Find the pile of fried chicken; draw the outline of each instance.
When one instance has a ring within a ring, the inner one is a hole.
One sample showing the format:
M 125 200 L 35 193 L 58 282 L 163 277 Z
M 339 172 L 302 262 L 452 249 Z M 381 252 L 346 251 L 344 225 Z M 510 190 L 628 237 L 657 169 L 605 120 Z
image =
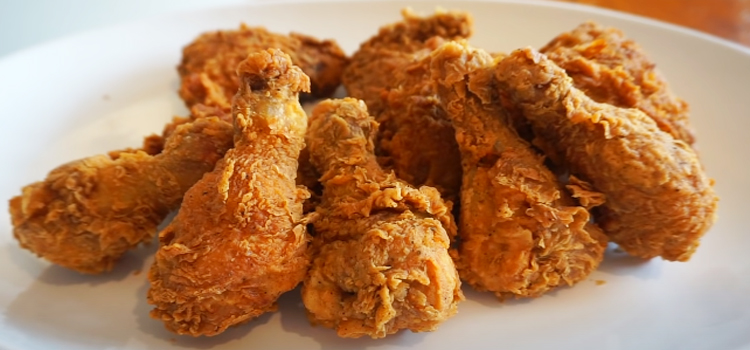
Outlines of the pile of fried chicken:
M 147 136 L 141 149 L 126 149 L 67 163 L 51 171 L 45 180 L 27 186 L 9 202 L 14 234 L 20 245 L 53 263 L 90 275 L 107 272 L 127 250 L 152 239 L 162 221 L 174 210 L 178 213 L 158 235 L 158 249 L 149 274 L 151 315 L 177 334 L 212 336 L 276 309 L 279 296 L 299 285 L 310 322 L 334 329 L 340 337 L 383 337 L 401 330 L 430 331 L 455 314 L 463 296 L 460 282 L 503 299 L 541 296 L 552 289 L 581 282 L 600 265 L 609 241 L 636 257 L 687 262 L 714 221 L 718 199 L 696 153 L 686 103 L 675 96 L 642 49 L 616 29 L 587 23 L 560 35 L 540 49 L 524 48 L 507 53 L 488 53 L 467 43 L 474 27 L 469 13 L 442 10 L 423 18 L 406 9 L 402 21 L 383 27 L 349 58 L 333 40 L 320 40 L 300 34 L 281 35 L 252 27 L 203 34 L 185 48 L 178 69 L 182 83 L 179 93 L 191 111 L 190 117 L 173 119 L 159 136 Z M 319 101 L 308 118 L 299 101 L 330 97 L 342 83 L 350 97 Z

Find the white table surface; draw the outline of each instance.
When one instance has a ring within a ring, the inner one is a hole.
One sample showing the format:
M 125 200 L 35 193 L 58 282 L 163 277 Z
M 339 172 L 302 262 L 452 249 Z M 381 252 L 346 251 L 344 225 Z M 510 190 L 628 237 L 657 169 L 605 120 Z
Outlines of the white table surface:
M 59 38 L 119 23 L 155 16 L 174 11 L 190 11 L 208 7 L 232 5 L 259 1 L 257 0 L 0 0 L 0 58 L 26 48 Z

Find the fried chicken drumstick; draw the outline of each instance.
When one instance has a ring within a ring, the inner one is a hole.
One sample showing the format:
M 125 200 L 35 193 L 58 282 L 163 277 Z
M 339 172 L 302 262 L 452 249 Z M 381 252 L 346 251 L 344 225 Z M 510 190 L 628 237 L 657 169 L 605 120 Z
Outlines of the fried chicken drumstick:
M 717 199 L 712 187 L 713 183 L 705 174 L 696 154 L 688 144 L 659 129 L 658 124 L 639 109 L 626 109 L 596 102 L 574 87 L 572 79 L 547 57 L 532 49 L 516 50 L 497 65 L 495 73 L 499 88 L 516 106 L 530 122 L 537 137 L 544 139 L 545 153 L 556 155 L 551 159 L 562 159 L 571 174 L 589 183 L 606 197 L 606 202 L 597 208 L 596 220 L 608 236 L 630 254 L 644 258 L 660 256 L 668 260 L 687 261 L 697 247 L 700 237 L 713 225 Z
M 234 325 L 245 322 L 262 314 L 276 309 L 276 301 L 281 294 L 292 289 L 304 278 L 310 260 L 307 248 L 309 239 L 302 217 L 302 203 L 310 194 L 303 188 L 295 185 L 299 154 L 304 145 L 304 137 L 307 127 L 307 117 L 298 101 L 299 91 L 309 91 L 309 78 L 280 50 L 271 49 L 251 54 L 236 68 L 242 84 L 233 102 L 234 134 L 235 147 L 207 174 L 186 193 L 180 210 L 170 225 L 159 234 L 160 246 L 149 274 L 150 286 L 147 300 L 156 307 L 151 312 L 152 317 L 163 321 L 169 330 L 179 334 L 214 336 Z
M 604 28 L 593 22 L 586 22 L 569 32 L 561 34 L 539 50 L 564 70 L 573 80 L 575 87 L 584 92 L 595 101 L 625 108 L 638 108 L 654 120 L 660 129 L 689 144 L 694 144 L 695 136 L 689 121 L 687 103 L 673 95 L 666 81 L 639 45 L 626 37 L 620 30 L 613 28 Z
M 343 82 L 350 96 L 364 100 L 380 127 L 376 142 L 376 151 L 382 165 L 395 171 L 397 176 L 415 186 L 426 185 L 437 188 L 446 199 L 457 202 L 461 179 L 460 158 L 452 127 L 433 91 L 428 72 L 411 66 L 420 58 L 427 55 L 445 40 L 468 38 L 472 32 L 473 19 L 465 12 L 439 10 L 433 16 L 419 17 L 406 8 L 402 13 L 403 21 L 380 28 L 379 33 L 364 43 L 352 57 L 352 62 L 344 71 Z
M 584 279 L 597 268 L 602 259 L 607 240 L 599 228 L 590 222 L 590 213 L 584 208 L 576 205 L 559 183 L 556 177 L 543 163 L 543 157 L 535 153 L 531 146 L 518 135 L 511 125 L 510 118 L 501 105 L 497 94 L 492 88 L 492 57 L 482 50 L 470 48 L 464 43 L 450 42 L 440 47 L 422 63 L 430 68 L 442 104 L 453 122 L 462 159 L 463 175 L 459 224 L 460 245 L 458 265 L 462 280 L 481 291 L 492 291 L 501 299 L 509 296 L 524 297 L 535 297 L 560 285 L 571 285 Z
M 251 53 L 270 48 L 279 49 L 290 55 L 294 64 L 298 66 L 310 77 L 312 96 L 318 98 L 331 96 L 340 84 L 343 70 L 349 59 L 333 40 L 318 40 L 312 37 L 295 33 L 283 35 L 270 32 L 261 27 L 249 27 L 243 24 L 238 30 L 217 31 L 203 34 L 183 49 L 183 57 L 178 69 L 181 80 L 180 95 L 189 107 L 198 103 L 230 109 L 232 99 L 241 84 L 235 72 L 237 65 Z
M 45 180 L 24 187 L 21 195 L 10 200 L 10 209 L 15 236 L 21 246 L 54 263 L 84 273 L 95 274 L 111 270 L 115 262 L 128 250 L 152 238 L 163 219 L 180 204 L 183 194 L 216 163 L 232 145 L 232 125 L 213 116 L 178 122 L 176 127 L 170 131 L 163 151 L 154 157 L 141 150 L 113 152 L 111 156 L 100 155 L 65 164 L 50 172 Z
M 433 331 L 442 322 L 456 313 L 458 302 L 463 299 L 459 277 L 449 253 L 450 236 L 456 233 L 450 210 L 436 190 L 426 186 L 416 189 L 380 168 L 373 153 L 373 140 L 378 126 L 369 115 L 363 101 L 348 99 L 321 102 L 313 112 L 308 139 L 312 162 L 323 175 L 321 181 L 324 186 L 322 201 L 313 220 L 315 230 L 313 263 L 302 289 L 302 296 L 311 321 L 337 330 L 338 336 L 380 338 L 403 329 L 415 331 Z

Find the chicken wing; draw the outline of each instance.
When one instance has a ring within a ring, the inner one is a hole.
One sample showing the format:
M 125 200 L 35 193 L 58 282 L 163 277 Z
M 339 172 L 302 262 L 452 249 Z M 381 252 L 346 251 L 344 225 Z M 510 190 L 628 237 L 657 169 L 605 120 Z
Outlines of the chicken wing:
M 348 59 L 338 45 L 332 40 L 321 41 L 309 36 L 295 33 L 283 35 L 270 32 L 261 27 L 249 27 L 243 24 L 238 30 L 219 31 L 204 33 L 183 49 L 182 61 L 177 68 L 181 79 L 180 95 L 188 106 L 200 103 L 211 106 L 218 106 L 228 110 L 231 108 L 231 102 L 240 85 L 236 72 L 237 65 L 251 53 L 269 48 L 277 48 L 290 55 L 293 61 L 310 77 L 312 96 L 317 98 L 330 96 L 341 83 L 341 76 Z
M 309 194 L 304 188 L 295 185 L 299 154 L 304 145 L 304 137 L 307 127 L 307 117 L 298 101 L 299 91 L 309 91 L 309 79 L 298 66 L 293 66 L 290 56 L 275 48 L 252 53 L 236 68 L 242 83 L 233 103 L 235 147 L 207 174 L 186 193 L 180 210 L 170 225 L 159 234 L 160 246 L 149 274 L 151 284 L 147 300 L 156 307 L 151 312 L 152 317 L 163 321 L 169 330 L 181 334 L 214 336 L 235 325 L 276 309 L 276 300 L 283 293 L 294 288 L 304 278 L 310 259 L 307 247 L 309 240 L 302 214 L 302 203 Z
M 232 125 L 216 117 L 204 117 L 175 127 L 169 136 L 162 152 L 154 157 L 140 150 L 113 153 L 113 157 L 100 155 L 65 164 L 50 172 L 45 180 L 23 187 L 21 195 L 10 200 L 10 209 L 15 237 L 21 246 L 54 263 L 80 272 L 93 274 L 109 271 L 122 254 L 142 242 L 149 241 L 164 218 L 180 204 L 183 194 L 217 162 L 232 145 Z
M 595 212 L 596 220 L 608 236 L 630 254 L 644 258 L 660 256 L 668 260 L 687 261 L 696 248 L 700 238 L 713 224 L 718 199 L 712 188 L 713 182 L 706 175 L 693 149 L 686 143 L 661 130 L 654 120 L 638 109 L 628 109 L 595 102 L 573 86 L 573 81 L 564 71 L 545 56 L 532 49 L 516 50 L 497 65 L 495 73 L 499 90 L 511 100 L 531 123 L 537 137 L 542 138 L 547 146 L 546 153 L 555 154 L 554 158 L 564 160 L 572 175 L 591 184 L 596 191 L 604 194 L 606 202 Z
M 514 130 L 493 86 L 493 59 L 487 52 L 472 48 L 463 43 L 451 42 L 440 47 L 422 63 L 430 70 L 443 107 L 453 122 L 462 158 L 463 178 L 459 224 L 459 271 L 463 280 L 477 289 L 492 291 L 501 299 L 508 296 L 525 297 L 536 297 L 560 285 L 571 285 L 584 279 L 597 267 L 602 259 L 607 240 L 599 228 L 590 222 L 590 214 L 585 208 L 577 206 L 561 186 L 556 177 L 543 163 L 543 157 L 537 154 Z
M 350 96 L 364 100 L 381 128 L 376 143 L 376 151 L 382 165 L 395 171 L 397 176 L 415 186 L 427 185 L 437 188 L 446 199 L 457 201 L 461 178 L 460 157 L 450 122 L 441 107 L 429 82 L 429 73 L 418 67 L 411 67 L 420 57 L 427 55 L 443 41 L 470 37 L 472 30 L 473 21 L 469 13 L 438 10 L 433 16 L 419 17 L 406 8 L 402 13 L 403 21 L 383 27 L 378 34 L 362 44 L 360 48 L 352 57 L 352 62 L 345 70 L 343 80 Z
M 455 226 L 448 206 L 443 202 L 435 189 L 426 186 L 416 189 L 381 169 L 373 153 L 373 139 L 378 128 L 361 100 L 347 99 L 321 102 L 313 112 L 308 140 L 312 162 L 322 175 L 321 181 L 324 186 L 323 198 L 313 220 L 315 234 L 313 243 L 314 259 L 302 290 L 302 297 L 311 321 L 337 330 L 338 336 L 380 338 L 403 329 L 415 331 L 431 331 L 457 311 L 457 303 L 463 299 L 459 277 L 449 253 L 450 236 L 455 235 Z
M 689 121 L 688 103 L 673 95 L 666 81 L 640 46 L 632 40 L 626 38 L 620 30 L 613 28 L 604 28 L 593 22 L 585 22 L 570 32 L 561 34 L 539 50 L 564 70 L 573 80 L 574 86 L 585 93 L 595 101 L 625 108 L 638 108 L 654 120 L 660 129 L 689 144 L 694 144 L 695 137 Z

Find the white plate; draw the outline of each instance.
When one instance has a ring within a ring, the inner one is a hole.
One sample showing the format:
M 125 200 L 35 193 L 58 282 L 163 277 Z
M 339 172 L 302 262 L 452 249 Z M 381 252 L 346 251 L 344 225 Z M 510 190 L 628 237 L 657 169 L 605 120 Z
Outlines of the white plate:
M 588 18 L 623 29 L 652 55 L 678 94 L 691 103 L 693 123 L 698 131 L 700 151 L 708 173 L 716 179 L 720 202 L 719 219 L 689 263 L 670 263 L 658 259 L 643 261 L 610 251 L 599 271 L 573 288 L 563 288 L 537 299 L 499 303 L 491 296 L 466 289 L 467 300 L 460 305 L 460 313 L 431 334 L 403 332 L 380 341 L 338 339 L 332 330 L 308 325 L 297 291 L 282 296 L 279 313 L 269 314 L 212 338 L 196 339 L 169 334 L 160 322 L 148 317 L 146 269 L 150 266 L 154 245 L 129 253 L 110 275 L 84 276 L 47 263 L 20 249 L 12 237 L 8 214 L 0 215 L 0 348 L 13 349 L 240 349 L 259 348 L 312 349 L 368 348 L 377 349 L 419 348 L 588 349 L 734 349 L 750 347 L 750 214 L 750 168 L 747 164 L 750 123 L 750 50 L 696 32 L 624 14 L 568 4 L 521 1 L 515 2 L 412 2 L 416 11 L 428 14 L 438 5 L 471 11 L 477 23 L 474 44 L 490 50 L 509 50 L 528 45 L 537 47 Z M 173 115 L 187 112 L 176 94 L 178 79 L 174 68 L 180 57 L 180 48 L 202 31 L 235 27 L 242 21 L 281 32 L 293 30 L 325 38 L 336 38 L 349 53 L 384 24 L 399 19 L 400 2 L 282 2 L 177 14 L 86 33 L 13 54 L 0 61 L 0 163 L 3 168 L 0 195 L 4 200 L 18 193 L 22 185 L 42 179 L 49 170 L 66 161 L 127 146 L 138 146 L 142 136 L 157 131 Z

